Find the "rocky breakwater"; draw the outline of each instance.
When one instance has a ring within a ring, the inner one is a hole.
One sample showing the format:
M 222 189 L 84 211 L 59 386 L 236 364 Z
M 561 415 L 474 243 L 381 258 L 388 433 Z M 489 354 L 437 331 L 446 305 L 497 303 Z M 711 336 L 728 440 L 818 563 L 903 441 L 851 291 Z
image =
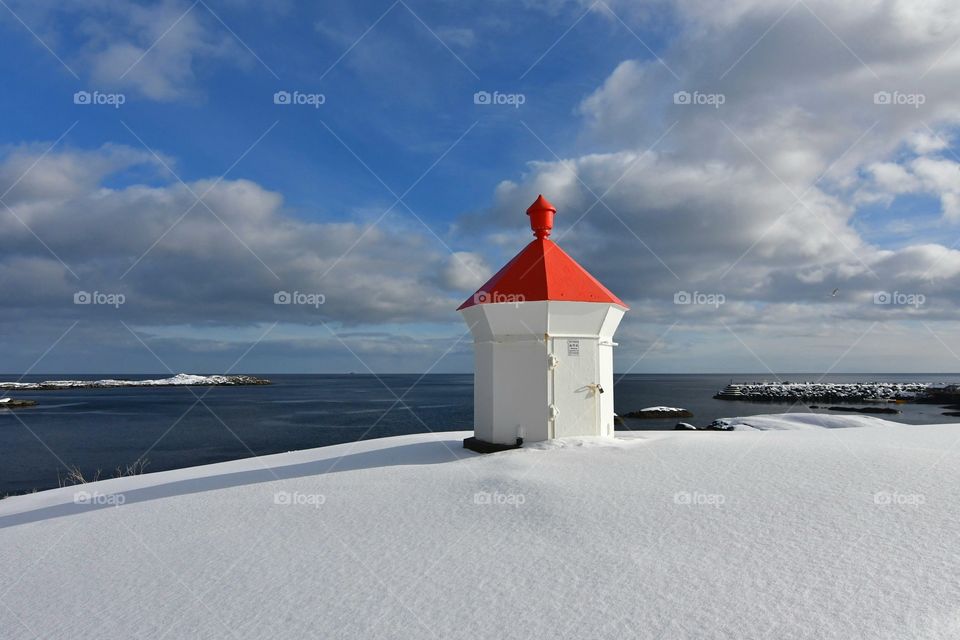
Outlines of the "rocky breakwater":
M 912 383 L 868 382 L 860 383 L 789 382 L 732 383 L 713 397 L 716 399 L 752 401 L 863 401 L 867 400 L 884 401 L 916 401 L 927 396 L 928 390 L 932 387 L 927 383 Z

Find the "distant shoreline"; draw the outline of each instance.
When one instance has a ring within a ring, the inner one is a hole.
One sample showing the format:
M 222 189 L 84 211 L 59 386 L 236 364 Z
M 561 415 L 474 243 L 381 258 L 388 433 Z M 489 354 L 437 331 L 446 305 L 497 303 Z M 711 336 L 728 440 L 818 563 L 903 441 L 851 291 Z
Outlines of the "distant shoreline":
M 180 373 L 168 378 L 139 380 L 110 379 L 92 380 L 51 380 L 40 382 L 0 382 L 0 391 L 38 391 L 97 388 L 158 387 L 193 386 L 239 386 L 268 385 L 272 382 L 266 379 L 248 375 L 220 375 L 204 376 Z

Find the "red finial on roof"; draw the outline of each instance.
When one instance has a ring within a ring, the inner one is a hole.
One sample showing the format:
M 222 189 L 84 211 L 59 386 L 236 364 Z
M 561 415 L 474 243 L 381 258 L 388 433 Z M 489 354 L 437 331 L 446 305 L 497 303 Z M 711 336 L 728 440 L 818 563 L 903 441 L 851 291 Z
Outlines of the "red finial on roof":
M 530 223 L 536 238 L 541 239 L 549 237 L 553 226 L 553 221 L 556 209 L 541 193 L 534 203 L 525 211 L 530 218 Z

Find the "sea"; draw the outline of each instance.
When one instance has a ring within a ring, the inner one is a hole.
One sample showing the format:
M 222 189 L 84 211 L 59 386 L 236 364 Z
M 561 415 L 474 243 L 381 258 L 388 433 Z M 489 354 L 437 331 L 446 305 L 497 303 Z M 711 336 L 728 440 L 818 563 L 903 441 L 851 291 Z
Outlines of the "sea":
M 86 478 L 109 476 L 140 459 L 147 460 L 146 473 L 301 449 L 421 432 L 472 429 L 472 374 L 311 375 L 252 374 L 269 379 L 273 384 L 261 386 L 153 387 L 0 392 L 4 396 L 38 400 L 38 406 L 0 412 L 0 497 L 60 486 L 67 467 L 77 467 Z M 621 415 L 644 407 L 662 405 L 689 409 L 695 416 L 683 420 L 701 427 L 718 418 L 753 415 L 762 413 L 811 412 L 807 406 L 779 403 L 714 400 L 713 395 L 731 382 L 790 381 L 960 383 L 960 374 L 706 374 L 615 374 L 615 410 Z M 960 421 L 942 414 L 950 408 L 926 404 L 901 404 L 901 415 L 881 417 L 915 425 Z M 33 375 L 22 378 L 23 383 L 57 379 L 92 380 L 107 378 L 142 379 L 169 377 L 162 373 L 139 375 Z M 673 429 L 677 419 L 627 420 L 627 428 L 635 430 Z M 19 375 L 0 375 L 0 381 L 18 381 Z M 829 413 L 830 402 L 813 412 Z

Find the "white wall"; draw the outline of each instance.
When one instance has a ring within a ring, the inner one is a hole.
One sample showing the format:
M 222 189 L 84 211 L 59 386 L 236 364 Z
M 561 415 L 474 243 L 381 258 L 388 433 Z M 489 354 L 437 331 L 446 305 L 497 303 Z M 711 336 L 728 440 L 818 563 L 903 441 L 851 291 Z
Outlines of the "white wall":
M 475 358 L 474 397 L 474 425 L 475 435 L 478 439 L 493 443 L 494 405 L 494 400 L 492 380 L 485 372 L 493 371 L 493 353 L 495 342 L 479 342 L 474 344 Z
M 600 382 L 605 392 L 600 397 L 600 435 L 613 435 L 614 429 L 614 388 L 613 361 L 613 343 L 605 339 L 601 339 L 599 343 L 599 372 Z
M 519 435 L 527 442 L 578 435 L 613 435 L 612 337 L 625 310 L 620 307 L 602 303 L 538 301 L 517 304 L 505 303 L 475 305 L 461 311 L 474 337 L 475 350 L 474 409 L 475 436 L 481 440 L 502 444 L 513 444 Z M 558 408 L 558 422 L 553 426 L 548 417 L 551 403 Z M 570 355 L 568 340 L 579 340 L 579 355 Z M 550 371 L 549 354 L 557 355 L 558 368 Z M 598 383 L 603 386 L 605 393 L 599 394 L 588 386 Z

